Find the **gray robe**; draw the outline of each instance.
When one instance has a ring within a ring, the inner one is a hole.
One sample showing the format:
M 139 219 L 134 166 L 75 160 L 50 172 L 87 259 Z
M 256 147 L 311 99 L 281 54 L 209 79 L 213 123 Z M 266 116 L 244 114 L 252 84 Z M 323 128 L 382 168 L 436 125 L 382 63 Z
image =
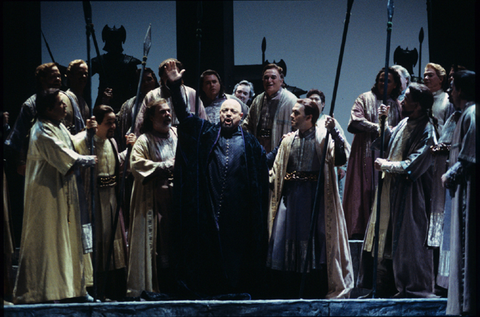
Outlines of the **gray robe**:
M 433 261 L 433 250 L 426 248 L 426 243 L 428 223 L 431 207 L 431 189 L 433 173 L 432 158 L 430 147 L 433 143 L 434 128 L 426 116 L 415 120 L 405 118 L 392 131 L 388 130 L 385 137 L 385 141 L 388 145 L 386 156 L 396 165 L 390 170 L 383 171 L 386 173 L 383 183 L 380 216 L 379 248 L 379 259 L 392 259 L 394 280 L 397 293 L 395 297 L 430 297 L 433 293 L 434 282 Z M 376 219 L 376 204 L 374 206 L 365 237 L 358 283 L 360 287 L 371 288 L 371 280 L 372 276 L 367 258 L 373 255 L 374 230 Z
M 450 274 L 448 290 L 447 314 L 459 315 L 465 313 L 471 315 L 476 315 L 476 288 L 477 284 L 476 272 L 477 268 L 476 259 L 478 250 L 476 248 L 476 223 L 475 216 L 477 212 L 475 206 L 475 195 L 476 179 L 475 175 L 476 153 L 476 147 L 475 104 L 468 104 L 458 122 L 454 133 L 450 155 L 450 168 L 448 172 L 452 172 L 455 166 L 459 164 L 463 166 L 451 175 L 455 178 L 454 196 L 452 199 L 450 243 Z

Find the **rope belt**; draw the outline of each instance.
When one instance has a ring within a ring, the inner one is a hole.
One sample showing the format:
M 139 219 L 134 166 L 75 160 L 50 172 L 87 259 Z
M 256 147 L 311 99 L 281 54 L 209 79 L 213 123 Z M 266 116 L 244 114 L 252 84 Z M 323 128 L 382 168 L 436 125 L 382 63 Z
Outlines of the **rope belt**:
M 97 177 L 97 183 L 100 188 L 107 187 L 112 187 L 116 185 L 117 183 L 116 179 L 116 175 L 112 175 L 114 176 L 101 176 Z
M 296 171 L 288 173 L 287 173 L 284 178 L 285 181 L 317 181 L 318 179 L 318 172 L 311 172 Z

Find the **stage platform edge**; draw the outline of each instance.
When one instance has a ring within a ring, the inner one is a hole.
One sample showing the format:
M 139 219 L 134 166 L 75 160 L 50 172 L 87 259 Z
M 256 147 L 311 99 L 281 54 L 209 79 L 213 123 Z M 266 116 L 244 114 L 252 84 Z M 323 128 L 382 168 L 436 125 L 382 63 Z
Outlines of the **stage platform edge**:
M 445 316 L 447 300 L 442 298 L 440 299 L 356 299 L 334 300 L 259 300 L 237 301 L 187 301 L 183 300 L 169 301 L 90 303 L 52 304 L 37 304 L 4 306 L 4 316 L 122 316 L 252 316 Z

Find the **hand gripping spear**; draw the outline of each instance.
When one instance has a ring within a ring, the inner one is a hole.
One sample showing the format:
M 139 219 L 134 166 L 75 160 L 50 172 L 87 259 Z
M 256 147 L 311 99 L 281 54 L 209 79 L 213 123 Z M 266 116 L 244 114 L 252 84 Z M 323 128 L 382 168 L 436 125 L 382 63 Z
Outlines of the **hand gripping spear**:
M 127 168 L 132 148 L 132 146 L 128 146 L 123 168 L 123 173 L 117 198 L 117 206 L 113 225 L 112 234 L 110 241 L 108 250 L 108 254 L 106 264 L 106 270 L 109 269 L 113 251 L 116 230 L 118 223 L 120 211 L 123 201 L 127 171 Z M 145 37 L 143 45 L 143 55 L 142 66 L 139 79 L 133 112 L 132 127 L 136 126 L 135 125 L 136 119 L 138 112 L 139 105 L 141 104 L 142 100 L 140 100 L 141 90 L 142 81 L 147 59 L 151 46 L 151 24 L 149 24 Z M 104 275 L 104 280 L 101 286 L 104 288 L 106 284 L 106 275 Z M 102 294 L 105 292 L 102 288 Z
M 91 206 L 92 240 L 93 250 L 92 254 L 93 272 L 93 295 L 94 301 L 97 297 L 97 268 L 96 247 L 95 206 L 95 168 L 91 167 L 90 181 L 91 199 Z M 90 34 L 93 38 L 96 47 L 96 41 L 93 28 L 92 20 L 91 7 L 89 1 L 83 1 L 83 6 L 86 25 L 87 47 L 87 61 L 89 69 L 91 70 L 90 45 Z M 88 89 L 86 96 L 86 101 L 90 106 L 90 117 L 93 117 L 93 105 L 91 101 L 91 72 L 89 72 Z M 94 146 L 94 133 L 89 132 L 90 154 L 93 155 L 95 151 Z M 99 55 L 98 50 L 96 55 Z
M 380 219 L 381 197 L 382 187 L 383 183 L 382 172 L 379 172 L 377 190 L 377 204 L 376 213 L 375 232 L 374 253 L 373 276 L 373 281 L 372 298 L 375 298 L 377 286 L 377 271 L 378 261 L 379 235 Z M 388 87 L 388 70 L 389 64 L 390 46 L 390 42 L 392 26 L 392 20 L 394 11 L 394 7 L 393 0 L 388 0 L 387 7 L 388 22 L 387 23 L 387 33 L 386 56 L 385 64 L 384 83 L 384 91 L 383 102 L 386 106 L 387 103 L 388 93 L 387 89 Z M 382 116 L 380 119 L 381 124 L 380 125 L 381 132 L 380 141 L 380 158 L 383 158 L 384 154 L 384 134 L 386 117 Z
M 316 226 L 319 210 L 318 206 L 319 202 L 320 192 L 323 188 L 323 175 L 330 134 L 327 129 L 327 131 L 322 159 L 320 167 L 313 208 L 311 218 L 310 230 L 307 251 L 302 274 L 301 286 L 300 287 L 299 298 L 302 298 L 304 290 L 308 265 L 309 262 L 312 256 L 312 250 L 313 238 L 316 230 Z M 336 97 L 341 69 L 343 58 L 346 39 L 353 1 L 354 0 L 348 0 L 346 18 L 345 18 L 343 35 L 338 63 L 331 106 L 329 115 L 333 117 Z

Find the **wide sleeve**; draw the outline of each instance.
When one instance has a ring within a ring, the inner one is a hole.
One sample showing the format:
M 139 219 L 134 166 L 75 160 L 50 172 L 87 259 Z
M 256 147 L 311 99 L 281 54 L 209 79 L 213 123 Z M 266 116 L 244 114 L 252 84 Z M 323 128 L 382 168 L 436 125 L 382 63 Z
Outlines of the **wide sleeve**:
M 254 99 L 249 109 L 247 116 L 243 119 L 242 128 L 248 132 L 254 134 L 256 133 L 256 129 L 255 124 L 257 124 L 257 120 L 256 119 L 258 110 L 259 112 L 259 107 L 261 107 L 261 101 L 263 97 L 263 93 Z
M 155 97 L 154 92 L 155 94 L 156 89 L 149 91 L 145 97 L 144 98 L 138 110 L 137 116 L 135 120 L 134 129 L 133 133 L 138 137 L 140 136 L 140 130 L 143 124 L 145 111 L 146 111 L 146 105 Z
M 86 130 L 72 136 L 72 141 L 77 152 L 83 155 L 89 155 L 90 153 L 89 143 L 88 141 L 87 132 Z
M 370 121 L 368 118 L 369 117 L 367 113 L 368 101 L 364 94 L 361 94 L 355 101 L 353 106 L 351 110 L 351 115 L 349 123 L 347 127 L 347 131 L 354 134 L 357 133 L 367 132 L 372 133 L 378 132 L 379 128 L 378 123 Z M 374 109 L 376 116 L 376 110 Z
M 196 93 L 196 91 L 190 87 L 184 86 L 186 90 L 187 102 L 189 105 L 190 113 L 195 113 Z M 205 108 L 201 99 L 199 97 L 198 113 L 198 117 L 202 119 L 207 119 Z
M 70 133 L 66 129 L 62 131 L 60 128 L 53 128 L 48 125 L 43 125 L 43 133 L 39 133 L 37 141 L 33 144 L 37 147 L 38 151 L 46 162 L 57 169 L 62 175 L 66 175 L 67 173 L 81 156 L 81 155 L 77 152 L 58 135 L 61 133 Z
M 472 105 L 465 111 L 464 120 L 461 120 L 460 124 L 464 134 L 461 145 L 461 148 L 458 157 L 459 160 L 465 161 L 471 163 L 476 163 L 476 135 L 475 112 L 475 105 Z
M 421 132 L 421 136 L 417 138 L 413 143 L 402 161 L 394 162 L 389 162 L 382 165 L 382 171 L 398 174 L 407 174 L 409 179 L 412 181 L 416 181 L 419 177 L 425 173 L 431 165 L 433 160 L 430 148 L 433 143 L 433 126 L 427 122 L 427 126 Z M 416 133 L 412 133 L 412 137 L 415 138 Z
M 172 99 L 172 103 L 174 108 L 175 113 L 179 121 L 181 122 L 187 117 L 191 114 L 187 111 L 187 107 L 181 91 L 181 80 L 179 80 L 175 82 L 168 82 L 167 85 L 170 90 Z
M 140 178 L 143 183 L 147 182 L 151 179 L 157 177 L 165 177 L 169 175 L 173 169 L 174 161 L 173 159 L 163 162 L 158 162 L 154 161 L 150 158 L 149 151 L 148 140 L 145 134 L 142 134 L 136 142 L 133 147 L 131 156 L 130 161 L 130 167 L 135 177 L 136 178 Z

